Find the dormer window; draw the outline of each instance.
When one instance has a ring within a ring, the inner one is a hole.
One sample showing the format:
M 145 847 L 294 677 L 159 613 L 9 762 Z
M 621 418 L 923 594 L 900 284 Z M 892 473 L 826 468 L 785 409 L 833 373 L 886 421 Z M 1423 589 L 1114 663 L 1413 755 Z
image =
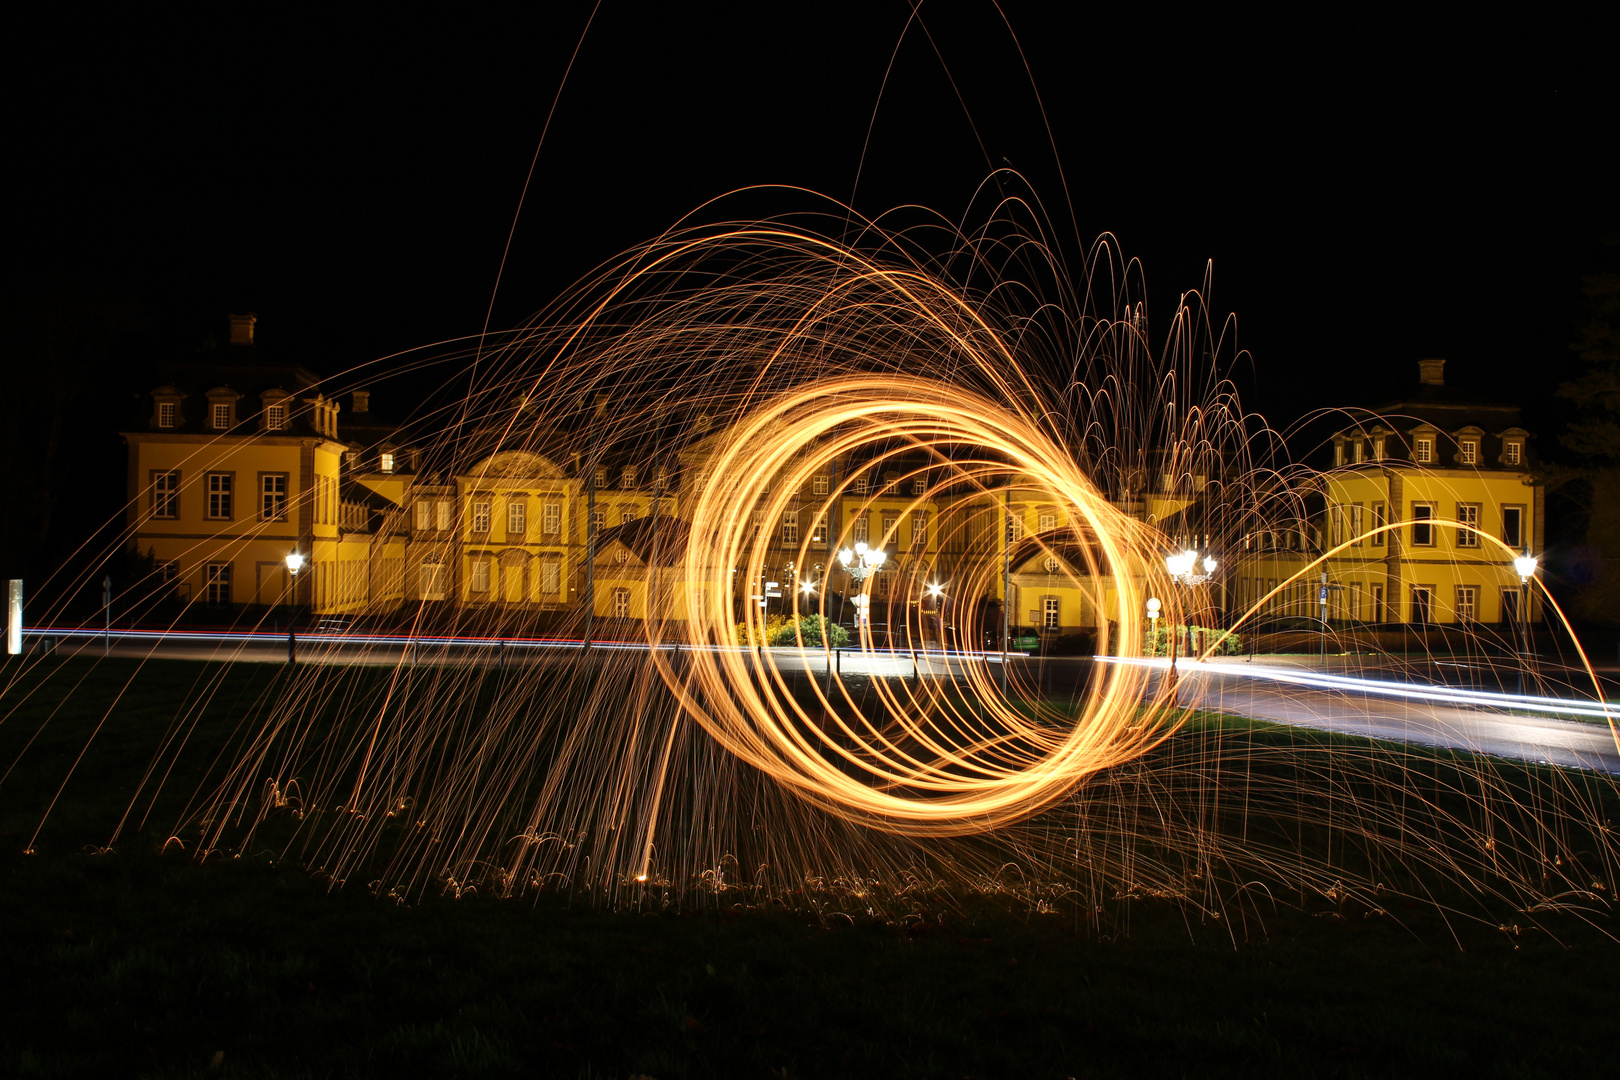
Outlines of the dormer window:
M 857 495 L 863 495 L 867 494 L 868 488 L 868 481 L 865 476 L 861 476 L 854 479 L 853 484 L 853 493 Z
M 1504 443 L 1503 458 L 1504 464 L 1516 466 L 1522 463 L 1522 444 L 1516 440 L 1510 440 Z
M 215 402 L 211 408 L 212 427 L 216 430 L 226 430 L 233 426 L 233 417 L 234 409 L 232 404 L 228 402 Z
M 1459 455 L 1461 463 L 1468 465 L 1477 464 L 1478 448 L 1478 441 L 1473 439 L 1462 439 L 1459 444 Z
M 1334 467 L 1338 467 L 1344 465 L 1344 443 L 1341 441 L 1335 442 L 1334 449 Z M 1166 488 L 1168 491 L 1168 474 Z
M 178 404 L 174 402 L 159 402 L 158 407 L 158 427 L 163 428 L 174 428 L 177 422 L 178 414 Z
M 386 473 L 392 473 L 395 468 L 395 455 L 389 451 L 385 451 L 379 454 L 379 467 L 381 472 Z
M 598 490 L 608 486 L 608 469 L 604 467 L 598 467 L 594 473 L 594 485 Z
M 634 488 L 636 484 L 637 474 L 637 469 L 633 466 L 626 466 L 622 468 L 621 477 L 621 486 L 626 489 Z
M 265 430 L 282 430 L 286 425 L 286 410 L 284 405 L 277 404 L 267 406 L 265 410 Z
M 1385 439 L 1382 437 L 1377 437 L 1373 439 L 1373 460 L 1378 461 L 1382 461 L 1385 457 Z
M 1362 463 L 1364 456 L 1364 441 L 1358 437 L 1352 444 L 1352 459 L 1354 463 Z
M 667 489 L 669 481 L 669 471 L 667 467 L 661 467 L 657 470 L 656 477 L 656 490 L 661 493 Z
M 1433 462 L 1433 440 L 1429 437 L 1420 437 L 1415 440 L 1414 447 L 1414 460 L 1421 464 L 1427 464 Z
M 913 495 L 925 495 L 927 488 L 927 482 L 926 477 L 918 476 L 913 480 Z

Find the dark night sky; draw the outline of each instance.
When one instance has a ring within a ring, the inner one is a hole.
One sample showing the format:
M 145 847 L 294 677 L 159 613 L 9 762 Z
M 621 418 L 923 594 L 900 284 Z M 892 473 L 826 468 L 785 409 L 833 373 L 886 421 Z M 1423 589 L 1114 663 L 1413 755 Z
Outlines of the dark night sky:
M 1071 5 L 1010 3 L 1007 12 L 1028 56 L 1086 240 L 1107 229 L 1143 262 L 1160 325 L 1178 291 L 1200 285 L 1206 260 L 1215 262 L 1215 308 L 1238 313 L 1239 342 L 1254 358 L 1246 397 L 1282 424 L 1312 405 L 1371 403 L 1406 388 L 1420 355 L 1449 356 L 1452 380 L 1538 406 L 1567 365 L 1580 278 L 1606 260 L 1598 241 L 1616 227 L 1613 92 L 1577 45 L 1599 29 L 1368 22 L 1358 14 L 1236 23 L 1223 16 L 1055 13 Z M 526 170 L 589 5 L 569 3 L 525 15 L 356 18 L 210 15 L 210 27 L 152 14 L 38 28 L 13 67 L 6 248 L 19 268 L 91 268 L 139 291 L 151 318 L 150 350 L 187 350 L 222 327 L 226 310 L 257 310 L 263 345 L 329 372 L 375 356 L 479 329 Z M 656 232 L 701 201 L 747 183 L 790 183 L 848 197 L 885 66 L 907 20 L 904 3 L 765 5 L 638 5 L 606 0 L 586 40 L 544 147 L 495 310 L 495 326 L 516 322 L 606 257 Z M 914 28 L 900 51 L 879 111 L 856 205 L 865 212 L 918 202 L 957 216 L 988 169 L 934 51 Z M 1021 62 L 991 4 L 967 2 L 921 9 L 993 160 L 1005 158 L 1028 175 L 1058 221 L 1067 220 L 1051 147 Z

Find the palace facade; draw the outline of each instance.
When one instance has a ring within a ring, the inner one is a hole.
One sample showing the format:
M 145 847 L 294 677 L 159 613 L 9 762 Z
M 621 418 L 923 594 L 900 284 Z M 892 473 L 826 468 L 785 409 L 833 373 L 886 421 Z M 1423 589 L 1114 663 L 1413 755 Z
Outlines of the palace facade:
M 688 600 L 722 583 L 681 580 L 688 523 L 721 434 L 703 413 L 666 418 L 671 435 L 640 456 L 593 459 L 561 435 L 491 452 L 452 473 L 431 471 L 411 435 L 375 418 L 365 389 L 334 399 L 308 369 L 261 360 L 251 315 L 231 317 L 231 342 L 211 362 L 166 366 L 143 404 L 144 423 L 128 433 L 128 524 L 137 552 L 150 556 L 172 599 L 188 606 L 271 617 L 294 606 L 322 617 L 403 612 L 435 621 L 472 609 L 562 621 L 587 609 L 602 619 L 686 618 Z M 1541 550 L 1545 495 L 1528 470 L 1528 437 L 1513 407 L 1468 402 L 1445 389 L 1439 361 L 1425 361 L 1418 394 L 1374 411 L 1334 437 L 1335 468 L 1321 472 L 1302 512 L 1269 528 L 1230 529 L 1196 524 L 1218 519 L 1209 477 L 1170 471 L 1114 496 L 1122 511 L 1219 560 L 1206 605 L 1213 623 L 1259 604 L 1265 613 L 1317 615 L 1324 572 L 1334 622 L 1441 623 L 1514 619 L 1519 586 L 1486 534 L 1516 549 Z M 940 615 L 943 604 L 1005 604 L 1010 625 L 1048 637 L 1097 632 L 1117 618 L 1117 599 L 1061 507 L 1034 486 L 1016 484 L 1002 496 L 940 498 L 930 474 L 940 463 L 901 453 L 829 460 L 775 521 L 751 509 L 753 533 L 767 542 L 767 581 L 730 583 L 736 596 L 758 596 L 821 580 L 840 548 L 862 541 L 885 548 L 890 560 L 870 584 L 874 622 Z M 985 576 L 978 596 L 958 595 L 959 568 L 989 562 L 1008 570 Z M 293 581 L 285 557 L 294 550 L 307 560 Z M 1347 541 L 1308 576 L 1299 576 L 1312 561 Z

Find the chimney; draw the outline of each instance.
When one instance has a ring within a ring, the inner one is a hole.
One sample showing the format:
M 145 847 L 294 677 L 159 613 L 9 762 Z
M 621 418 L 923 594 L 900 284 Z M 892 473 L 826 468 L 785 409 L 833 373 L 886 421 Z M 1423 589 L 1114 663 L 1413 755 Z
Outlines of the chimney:
M 232 314 L 228 316 L 230 327 L 230 335 L 229 342 L 233 345 L 254 345 L 254 326 L 256 322 L 256 315 L 252 313 L 246 314 Z
M 1443 369 L 1446 361 L 1442 358 L 1419 359 L 1420 375 L 1420 384 L 1440 386 L 1444 385 Z
M 356 414 L 365 414 L 369 412 L 369 391 L 365 390 L 357 390 L 352 392 L 352 412 Z

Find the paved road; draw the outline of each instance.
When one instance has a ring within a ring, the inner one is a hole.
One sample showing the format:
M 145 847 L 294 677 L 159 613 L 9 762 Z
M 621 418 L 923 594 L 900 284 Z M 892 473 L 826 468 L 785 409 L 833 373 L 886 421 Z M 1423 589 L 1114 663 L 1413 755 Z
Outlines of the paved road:
M 1376 693 L 1316 688 L 1251 677 L 1227 665 L 1211 663 L 1180 677 L 1178 699 L 1184 703 L 1282 723 L 1377 738 L 1620 774 L 1620 749 L 1608 724 L 1399 698 Z
M 1182 703 L 1282 723 L 1377 738 L 1620 774 L 1620 750 L 1610 726 L 1516 709 L 1393 697 L 1376 679 L 1333 690 L 1300 682 L 1340 672 L 1339 678 L 1355 674 L 1342 667 L 1321 671 L 1308 664 L 1270 665 L 1274 677 L 1262 677 L 1268 665 L 1214 659 L 1198 666 L 1182 662 L 1177 697 Z M 261 637 L 255 640 L 129 640 L 111 645 L 114 656 L 285 663 L 286 640 Z M 448 647 L 424 646 L 418 656 L 422 662 L 473 665 L 503 663 L 535 668 L 577 662 L 578 647 L 489 643 Z M 843 676 L 924 677 L 957 676 L 968 659 L 937 654 L 871 653 L 847 650 L 833 662 Z M 302 663 L 391 665 L 411 661 L 407 648 L 394 641 L 349 642 L 311 637 L 299 639 L 299 658 Z M 1075 693 L 1090 672 L 1091 660 L 1051 661 L 1044 666 L 1015 657 L 1009 666 L 1029 683 L 1039 680 L 1051 693 Z M 826 654 L 774 648 L 770 657 L 781 671 L 825 674 Z M 65 640 L 58 651 L 101 655 L 103 643 L 98 639 Z M 645 652 L 645 646 L 603 644 L 595 649 L 606 661 L 619 654 Z M 1415 690 L 1445 693 L 1471 703 L 1470 691 L 1418 684 Z M 990 654 L 992 667 L 1001 663 L 998 655 Z M 1397 685 L 1413 686 L 1414 681 L 1405 677 Z M 1144 661 L 1162 668 L 1165 661 Z

